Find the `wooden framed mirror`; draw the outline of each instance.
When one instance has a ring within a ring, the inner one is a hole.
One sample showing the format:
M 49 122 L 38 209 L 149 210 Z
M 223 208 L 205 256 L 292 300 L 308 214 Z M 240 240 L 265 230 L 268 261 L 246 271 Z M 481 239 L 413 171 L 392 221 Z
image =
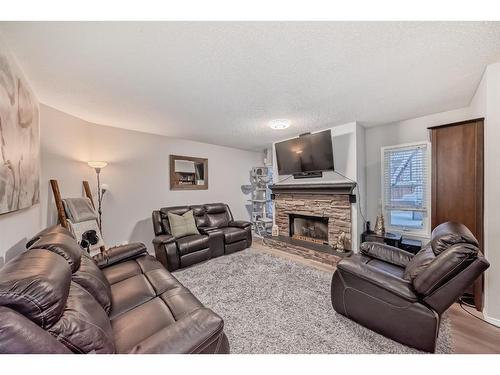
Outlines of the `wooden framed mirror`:
M 209 159 L 175 155 L 170 155 L 170 190 L 208 190 L 208 160 Z

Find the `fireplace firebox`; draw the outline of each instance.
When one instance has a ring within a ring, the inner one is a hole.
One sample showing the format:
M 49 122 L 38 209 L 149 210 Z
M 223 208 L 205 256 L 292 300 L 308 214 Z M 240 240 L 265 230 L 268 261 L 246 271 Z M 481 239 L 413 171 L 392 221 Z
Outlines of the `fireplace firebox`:
M 289 214 L 289 231 L 290 237 L 301 240 L 322 244 L 328 244 L 328 217 L 322 217 L 305 215 L 295 214 Z

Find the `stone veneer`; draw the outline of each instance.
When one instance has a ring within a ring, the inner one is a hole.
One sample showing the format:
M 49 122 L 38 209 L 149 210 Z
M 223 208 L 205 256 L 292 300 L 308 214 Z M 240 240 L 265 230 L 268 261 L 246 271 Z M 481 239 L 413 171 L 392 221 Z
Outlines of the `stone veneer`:
M 349 195 L 345 194 L 310 194 L 288 193 L 277 193 L 274 200 L 275 208 L 275 222 L 279 229 L 279 234 L 285 236 L 289 236 L 289 214 L 297 214 L 324 217 L 328 217 L 328 243 L 333 246 L 341 232 L 345 232 L 348 242 L 347 246 L 350 250 L 351 234 L 352 227 L 351 218 L 351 204 L 349 201 Z

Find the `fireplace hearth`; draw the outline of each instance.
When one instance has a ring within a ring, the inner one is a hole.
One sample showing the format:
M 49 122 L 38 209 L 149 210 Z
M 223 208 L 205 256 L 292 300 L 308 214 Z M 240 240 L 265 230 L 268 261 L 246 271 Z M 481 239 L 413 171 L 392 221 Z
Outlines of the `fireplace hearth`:
M 289 214 L 289 229 L 290 237 L 301 240 L 322 244 L 328 244 L 328 217 L 321 217 L 308 215 L 294 214 Z

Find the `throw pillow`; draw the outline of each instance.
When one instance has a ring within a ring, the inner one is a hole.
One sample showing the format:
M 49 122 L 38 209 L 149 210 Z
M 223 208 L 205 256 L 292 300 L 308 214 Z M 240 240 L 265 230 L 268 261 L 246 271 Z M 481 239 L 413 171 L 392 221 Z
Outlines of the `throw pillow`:
M 181 215 L 177 215 L 169 212 L 168 217 L 170 225 L 171 232 L 174 237 L 178 238 L 190 235 L 200 234 L 196 226 L 193 213 L 193 209 Z

